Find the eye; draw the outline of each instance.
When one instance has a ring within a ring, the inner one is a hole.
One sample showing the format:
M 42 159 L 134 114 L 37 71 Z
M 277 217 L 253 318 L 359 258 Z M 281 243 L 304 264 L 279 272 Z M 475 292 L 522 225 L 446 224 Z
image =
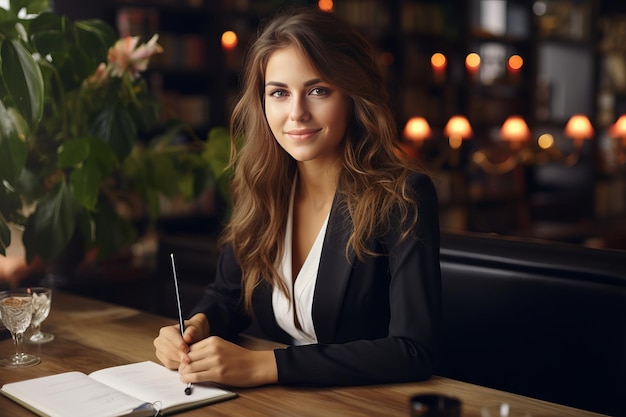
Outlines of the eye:
M 281 89 L 276 89 L 268 92 L 268 96 L 276 98 L 282 98 L 287 96 L 288 95 L 286 91 Z
M 320 96 L 328 95 L 330 91 L 327 88 L 323 87 L 314 87 L 310 92 L 311 95 Z

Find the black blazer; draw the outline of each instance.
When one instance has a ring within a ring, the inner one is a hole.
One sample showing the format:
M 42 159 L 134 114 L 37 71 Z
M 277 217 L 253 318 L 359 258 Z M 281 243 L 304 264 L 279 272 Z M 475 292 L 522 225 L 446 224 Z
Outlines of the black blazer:
M 329 385 L 351 385 L 425 380 L 433 374 L 437 361 L 437 348 L 441 316 L 441 278 L 439 260 L 439 239 L 438 200 L 432 181 L 424 174 L 414 174 L 409 181 L 417 196 L 419 213 L 418 222 L 411 236 L 399 243 L 399 231 L 395 230 L 368 242 L 368 247 L 381 255 L 368 257 L 361 262 L 354 255 L 347 259 L 345 250 L 351 225 L 338 199 L 333 202 L 321 257 L 313 302 L 312 313 L 318 344 L 275 349 L 278 372 L 278 383 L 283 384 Z M 220 255 L 215 281 L 207 287 L 203 298 L 190 315 L 203 311 L 208 317 L 212 334 L 232 339 L 249 324 L 250 320 L 242 311 L 240 300 L 241 290 L 240 281 L 241 273 L 231 248 L 226 248 Z M 289 344 L 291 339 L 276 323 L 272 307 L 272 287 L 263 283 L 254 293 L 253 304 L 256 320 L 269 339 Z

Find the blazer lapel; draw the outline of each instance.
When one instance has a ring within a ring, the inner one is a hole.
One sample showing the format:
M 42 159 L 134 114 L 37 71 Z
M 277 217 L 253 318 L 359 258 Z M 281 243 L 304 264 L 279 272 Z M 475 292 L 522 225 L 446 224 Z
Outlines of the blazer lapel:
M 253 294 L 253 307 L 256 318 L 259 323 L 263 323 L 262 328 L 263 332 L 272 339 L 279 342 L 287 344 L 291 343 L 291 337 L 280 327 L 276 321 L 272 304 L 272 298 L 273 286 L 264 281 L 258 285 Z
M 346 255 L 346 248 L 351 229 L 351 222 L 344 207 L 343 207 L 336 196 L 331 211 L 327 231 L 324 241 L 317 277 L 312 310 L 313 321 L 318 342 L 323 343 L 332 343 L 337 321 L 340 311 L 345 290 L 350 276 L 354 254 L 350 253 L 349 259 Z

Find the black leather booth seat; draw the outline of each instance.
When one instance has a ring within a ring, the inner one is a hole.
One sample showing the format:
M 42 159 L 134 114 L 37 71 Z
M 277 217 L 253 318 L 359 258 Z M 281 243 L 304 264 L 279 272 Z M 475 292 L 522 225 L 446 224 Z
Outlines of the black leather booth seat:
M 449 377 L 614 416 L 626 416 L 626 252 L 609 251 L 559 244 L 506 238 L 493 235 L 461 235 L 443 234 L 441 248 L 444 326 L 439 374 Z
M 443 233 L 441 244 L 444 321 L 439 374 L 444 376 L 615 416 L 626 416 L 626 252 L 599 250 L 570 245 L 506 238 L 493 235 L 460 235 Z M 187 310 L 200 298 L 205 284 L 213 279 L 218 252 L 213 233 L 184 233 L 179 235 L 166 235 L 160 240 L 159 255 L 160 292 L 157 312 L 175 318 L 176 311 L 169 253 L 175 253 L 183 303 Z

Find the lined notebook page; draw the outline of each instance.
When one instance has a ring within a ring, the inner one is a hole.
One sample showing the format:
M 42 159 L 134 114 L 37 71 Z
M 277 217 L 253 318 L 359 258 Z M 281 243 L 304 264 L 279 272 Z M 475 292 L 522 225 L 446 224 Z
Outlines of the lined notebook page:
M 5 385 L 2 390 L 24 406 L 39 414 L 54 417 L 100 417 L 121 416 L 131 414 L 132 410 L 142 406 L 145 402 L 97 381 L 80 372 L 69 372 Z M 152 412 L 145 412 L 140 415 L 152 415 Z
M 179 405 L 205 401 L 210 398 L 218 398 L 225 395 L 230 397 L 234 394 L 209 384 L 193 384 L 192 395 L 185 395 L 184 390 L 187 385 L 180 381 L 178 372 L 166 368 L 151 361 L 146 361 L 99 370 L 91 373 L 90 377 L 144 401 L 150 403 L 160 402 L 163 410 Z

